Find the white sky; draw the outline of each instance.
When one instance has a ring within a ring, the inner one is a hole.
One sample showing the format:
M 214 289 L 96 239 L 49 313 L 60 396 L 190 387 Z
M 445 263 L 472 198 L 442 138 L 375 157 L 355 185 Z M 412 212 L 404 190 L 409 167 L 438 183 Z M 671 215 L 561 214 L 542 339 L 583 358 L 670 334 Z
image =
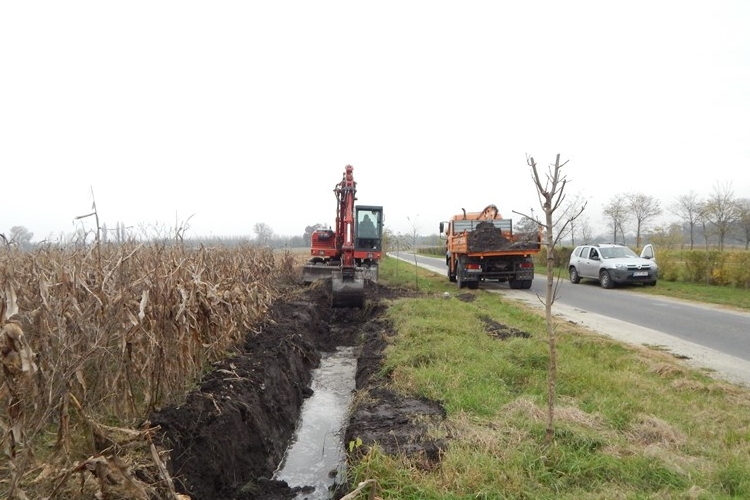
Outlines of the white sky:
M 397 232 L 435 234 L 439 223 L 464 208 L 475 212 L 494 202 L 506 217 L 540 207 L 525 158 L 532 155 L 545 170 L 559 152 L 569 181 L 568 193 L 588 199 L 587 218 L 597 228 L 602 206 L 618 193 L 637 192 L 657 197 L 665 207 L 690 190 L 707 197 L 718 183 L 730 183 L 737 198 L 750 196 L 750 1 L 408 1 L 153 1 L 8 1 L 0 3 L 0 233 L 20 224 L 33 232 L 35 241 L 75 230 L 74 217 L 90 212 L 93 192 L 102 224 L 172 228 L 190 218 L 188 236 L 253 236 L 253 224 L 264 221 L 279 235 L 301 235 L 308 224 L 335 222 L 334 188 L 347 164 L 353 164 L 359 203 L 385 205 L 386 226 Z

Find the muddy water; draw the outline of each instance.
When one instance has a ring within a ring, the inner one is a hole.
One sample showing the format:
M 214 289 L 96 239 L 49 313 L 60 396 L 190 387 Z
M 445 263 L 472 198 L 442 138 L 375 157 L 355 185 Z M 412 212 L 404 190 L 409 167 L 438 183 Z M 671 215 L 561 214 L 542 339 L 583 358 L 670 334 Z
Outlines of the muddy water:
M 323 354 L 320 366 L 313 373 L 311 388 L 315 391 L 303 404 L 296 434 L 276 472 L 274 479 L 286 481 L 290 487 L 310 487 L 315 489 L 298 495 L 298 499 L 321 500 L 331 498 L 329 489 L 337 479 L 341 480 L 345 471 L 345 461 L 343 437 L 345 423 L 355 385 L 356 359 L 353 347 L 339 347 L 336 352 Z

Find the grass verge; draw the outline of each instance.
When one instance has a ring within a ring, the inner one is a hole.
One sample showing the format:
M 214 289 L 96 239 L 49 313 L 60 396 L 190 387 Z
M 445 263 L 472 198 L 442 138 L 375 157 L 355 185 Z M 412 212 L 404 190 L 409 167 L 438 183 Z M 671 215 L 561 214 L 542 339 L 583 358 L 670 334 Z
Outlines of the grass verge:
M 381 267 L 381 280 L 391 285 L 419 287 L 424 297 L 394 301 L 388 313 L 399 334 L 389 344 L 381 374 L 393 387 L 404 393 L 442 401 L 448 418 L 431 432 L 450 440 L 439 467 L 426 469 L 412 456 L 388 457 L 375 448 L 350 470 L 356 482 L 376 478 L 381 498 L 416 499 L 634 499 L 661 498 L 720 499 L 750 498 L 750 390 L 710 378 L 666 353 L 620 343 L 566 323 L 556 324 L 559 352 L 554 442 L 545 446 L 548 347 L 544 321 L 538 312 L 483 290 L 460 292 L 446 278 L 387 258 Z

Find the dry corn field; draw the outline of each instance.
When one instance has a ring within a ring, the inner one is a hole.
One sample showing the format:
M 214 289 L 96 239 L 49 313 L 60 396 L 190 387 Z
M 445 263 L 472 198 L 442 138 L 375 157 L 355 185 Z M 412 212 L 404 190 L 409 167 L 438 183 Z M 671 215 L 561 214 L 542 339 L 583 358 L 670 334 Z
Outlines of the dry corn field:
M 0 251 L 0 343 L 2 362 L 0 397 L 0 429 L 4 454 L 0 460 L 0 498 L 30 498 L 101 497 L 107 483 L 126 484 L 129 498 L 179 498 L 163 463 L 161 452 L 152 442 L 153 431 L 146 418 L 152 410 L 181 396 L 211 362 L 227 355 L 254 330 L 273 301 L 285 293 L 285 285 L 296 282 L 300 255 L 245 245 L 207 248 L 182 245 L 132 242 L 119 246 L 47 247 L 24 253 L 7 246 Z

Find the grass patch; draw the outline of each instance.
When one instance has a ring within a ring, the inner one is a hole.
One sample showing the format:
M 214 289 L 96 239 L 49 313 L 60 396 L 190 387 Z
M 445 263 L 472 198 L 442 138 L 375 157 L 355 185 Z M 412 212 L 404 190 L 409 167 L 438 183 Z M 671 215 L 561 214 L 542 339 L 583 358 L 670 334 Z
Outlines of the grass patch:
M 711 304 L 722 305 L 745 310 L 750 310 L 750 294 L 746 288 L 742 288 L 730 286 L 723 286 L 667 281 L 662 280 L 654 287 L 632 287 L 640 293 L 656 295 L 663 295 L 679 299 L 697 301 Z
M 380 278 L 395 286 L 419 286 L 423 296 L 395 301 L 388 313 L 399 332 L 387 349 L 383 369 L 393 387 L 405 393 L 441 400 L 446 408 L 447 420 L 433 432 L 450 438 L 440 466 L 426 469 L 407 456 L 389 457 L 375 449 L 350 470 L 356 481 L 377 478 L 381 498 L 416 499 L 523 499 L 676 498 L 709 499 L 747 498 L 750 493 L 750 390 L 711 378 L 686 366 L 664 352 L 620 343 L 564 322 L 557 324 L 559 354 L 554 442 L 545 445 L 548 350 L 544 321 L 539 312 L 482 290 L 460 293 L 445 277 L 417 271 L 402 261 L 397 273 L 390 258 L 385 260 Z M 498 324 L 513 335 L 497 336 Z

